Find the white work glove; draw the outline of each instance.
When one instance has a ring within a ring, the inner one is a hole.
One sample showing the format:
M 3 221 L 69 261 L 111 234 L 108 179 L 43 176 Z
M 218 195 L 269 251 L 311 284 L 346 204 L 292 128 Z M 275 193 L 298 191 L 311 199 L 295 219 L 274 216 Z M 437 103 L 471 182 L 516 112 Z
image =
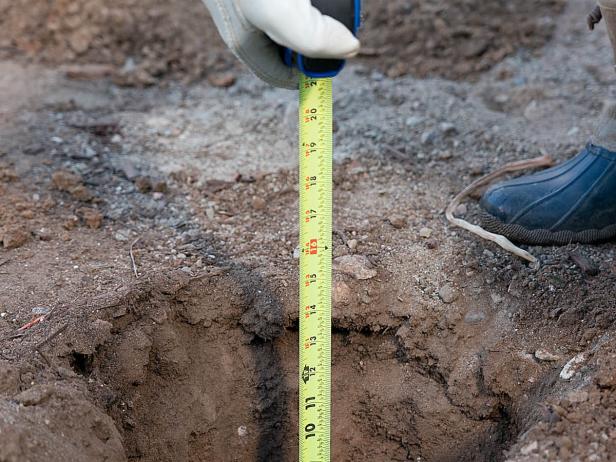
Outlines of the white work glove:
M 328 16 L 322 14 L 312 6 L 310 0 L 203 0 L 210 11 L 223 39 L 236 56 L 246 64 L 259 77 L 274 86 L 292 89 L 298 89 L 298 71 L 288 67 L 282 62 L 277 45 L 281 45 L 309 57 L 315 58 L 344 59 L 355 56 L 359 50 L 360 43 L 342 23 Z

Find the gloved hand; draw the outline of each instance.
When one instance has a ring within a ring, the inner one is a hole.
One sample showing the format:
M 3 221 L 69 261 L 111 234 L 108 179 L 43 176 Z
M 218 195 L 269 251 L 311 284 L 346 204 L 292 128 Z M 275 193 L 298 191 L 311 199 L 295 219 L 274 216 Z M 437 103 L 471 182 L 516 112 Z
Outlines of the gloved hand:
M 310 0 L 203 0 L 210 11 L 224 41 L 239 59 L 243 61 L 258 77 L 275 86 L 292 89 L 298 89 L 298 71 L 288 67 L 282 62 L 277 45 L 282 45 L 306 56 L 316 58 L 343 59 L 353 57 L 359 51 L 360 43 L 342 23 L 328 16 L 322 14 L 312 6 Z

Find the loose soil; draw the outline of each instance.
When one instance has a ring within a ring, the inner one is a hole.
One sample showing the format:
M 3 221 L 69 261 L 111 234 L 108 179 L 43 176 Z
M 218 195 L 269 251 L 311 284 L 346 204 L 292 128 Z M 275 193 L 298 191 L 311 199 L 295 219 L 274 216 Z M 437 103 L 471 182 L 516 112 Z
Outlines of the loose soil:
M 114 78 L 76 81 L 57 69 L 4 60 L 0 68 L 0 461 L 291 461 L 297 459 L 297 256 L 296 94 L 267 86 L 234 69 L 237 80 L 225 89 L 204 81 L 190 85 L 173 81 L 146 89 L 119 87 Z M 615 453 L 616 324 L 616 249 L 614 244 L 529 249 L 542 263 L 537 269 L 447 224 L 442 213 L 450 198 L 475 178 L 507 162 L 547 152 L 560 161 L 574 154 L 589 136 L 603 101 L 615 95 L 611 52 L 603 26 L 593 34 L 586 32 L 584 15 L 593 2 L 569 2 L 562 16 L 553 16 L 553 38 L 532 56 L 510 41 L 512 55 L 481 76 L 482 63 L 463 72 L 477 83 L 408 77 L 390 78 L 367 62 L 352 64 L 336 81 L 333 360 L 333 461 L 610 461 Z M 476 19 L 463 1 L 456 4 L 469 24 Z M 459 213 L 473 219 L 477 205 L 470 201 Z M 58 59 L 89 62 L 86 54 Z M 510 10 L 501 10 L 500 22 L 511 21 Z M 37 47 L 42 57 L 53 48 Z M 34 44 L 38 32 L 28 28 Z
M 14 58 L 20 56 L 30 61 L 52 64 L 94 63 L 112 65 L 105 72 L 116 75 L 116 82 L 125 85 L 149 85 L 168 75 L 190 81 L 207 75 L 214 81 L 219 80 L 219 74 L 238 67 L 236 61 L 223 45 L 200 0 L 176 0 L 172 2 L 157 0 L 136 1 L 132 0 L 74 0 L 68 1 L 24 0 L 16 1 L 1 0 L 0 5 L 0 56 Z M 566 0 L 519 0 L 512 2 L 477 0 L 424 0 L 413 2 L 403 0 L 383 1 L 369 0 L 364 4 L 363 50 L 362 54 L 364 61 L 393 77 L 410 74 L 422 77 L 437 76 L 453 79 L 472 79 L 520 49 L 532 52 L 541 48 L 551 36 Z

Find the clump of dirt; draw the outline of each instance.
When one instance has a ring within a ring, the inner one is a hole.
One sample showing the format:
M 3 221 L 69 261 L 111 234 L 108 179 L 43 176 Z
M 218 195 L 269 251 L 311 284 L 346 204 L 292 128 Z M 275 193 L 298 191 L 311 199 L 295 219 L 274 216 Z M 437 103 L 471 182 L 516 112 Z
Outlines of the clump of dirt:
M 86 0 L 49 2 L 42 0 L 9 2 L 4 0 L 0 4 L 0 49 L 4 58 L 21 54 L 35 60 L 52 64 L 71 63 L 111 64 L 116 70 L 102 67 L 69 71 L 75 76 L 112 74 L 120 84 L 153 84 L 160 77 L 170 75 L 191 81 L 209 74 L 212 83 L 223 86 L 231 84 L 234 79 L 223 73 L 237 65 L 234 58 L 223 45 L 201 0 L 177 0 L 170 2 L 159 0 L 136 1 L 130 0 Z M 365 21 L 361 32 L 366 62 L 383 70 L 392 77 L 408 74 L 423 76 L 431 75 L 454 79 L 473 78 L 521 48 L 535 50 L 545 44 L 552 34 L 556 18 L 564 6 L 565 0 L 523 0 L 512 2 L 473 0 L 455 1 L 449 0 L 408 2 L 404 0 L 377 2 L 365 1 Z

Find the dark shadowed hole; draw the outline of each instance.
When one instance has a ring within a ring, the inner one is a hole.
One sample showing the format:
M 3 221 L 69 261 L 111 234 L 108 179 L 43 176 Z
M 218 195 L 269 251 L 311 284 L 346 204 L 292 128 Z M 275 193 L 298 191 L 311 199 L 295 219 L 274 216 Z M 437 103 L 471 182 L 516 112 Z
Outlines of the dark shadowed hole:
M 94 356 L 91 354 L 84 354 L 76 352 L 73 352 L 69 361 L 71 366 L 75 372 L 83 376 L 89 376 L 92 372 L 93 368 Z

